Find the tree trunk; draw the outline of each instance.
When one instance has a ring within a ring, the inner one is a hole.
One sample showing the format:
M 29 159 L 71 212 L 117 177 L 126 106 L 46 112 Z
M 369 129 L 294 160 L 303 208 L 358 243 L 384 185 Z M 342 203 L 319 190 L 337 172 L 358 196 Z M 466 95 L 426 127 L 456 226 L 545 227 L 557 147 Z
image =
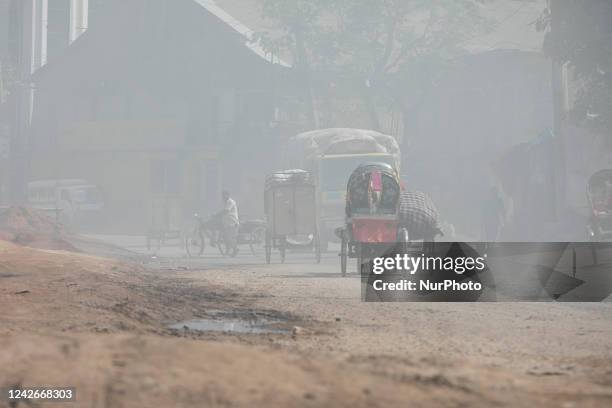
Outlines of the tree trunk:
M 320 128 L 320 123 L 316 109 L 315 94 L 312 83 L 310 65 L 308 62 L 308 58 L 301 31 L 301 29 L 297 28 L 294 31 L 298 61 L 298 72 L 300 72 L 304 80 L 306 88 L 306 95 L 307 113 L 309 117 L 309 124 L 311 128 L 316 129 Z
M 370 119 L 371 129 L 378 131 L 381 131 L 380 119 L 377 111 L 374 99 L 374 94 L 373 90 L 369 84 L 364 84 L 363 93 L 364 102 Z

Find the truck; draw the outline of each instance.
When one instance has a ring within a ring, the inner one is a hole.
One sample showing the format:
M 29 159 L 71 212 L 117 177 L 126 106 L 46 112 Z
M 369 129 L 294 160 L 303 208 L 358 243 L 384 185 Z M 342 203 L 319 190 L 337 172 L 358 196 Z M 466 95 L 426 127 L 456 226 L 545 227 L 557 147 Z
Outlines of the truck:
M 330 128 L 304 132 L 290 138 L 288 142 L 285 156 L 287 160 L 287 168 L 301 168 L 308 171 L 314 176 L 316 188 L 319 231 L 322 249 L 325 250 L 329 241 L 337 241 L 333 230 L 345 224 L 345 199 L 347 183 L 350 175 L 359 165 L 372 162 L 382 162 L 390 165 L 400 174 L 400 149 L 396 139 L 392 136 L 371 130 L 347 128 Z
M 102 195 L 97 186 L 82 179 L 51 179 L 31 181 L 27 185 L 27 205 L 40 211 L 48 212 L 53 214 L 65 224 L 70 225 L 90 223 L 95 219 L 100 217 L 104 206 Z

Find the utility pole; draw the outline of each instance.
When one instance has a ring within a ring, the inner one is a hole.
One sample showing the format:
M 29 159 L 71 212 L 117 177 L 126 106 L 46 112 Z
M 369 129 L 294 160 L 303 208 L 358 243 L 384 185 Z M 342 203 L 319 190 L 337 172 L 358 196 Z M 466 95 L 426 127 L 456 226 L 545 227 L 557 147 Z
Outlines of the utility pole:
M 13 40 L 16 50 L 16 81 L 11 90 L 9 105 L 10 113 L 9 126 L 10 130 L 9 183 L 9 200 L 12 205 L 21 205 L 25 203 L 26 197 L 26 189 L 29 167 L 29 139 L 34 97 L 34 89 L 31 82 L 31 74 L 46 62 L 46 39 L 47 0 L 12 0 L 17 2 L 17 11 L 14 16 L 17 20 L 17 28 L 13 34 L 17 37 Z

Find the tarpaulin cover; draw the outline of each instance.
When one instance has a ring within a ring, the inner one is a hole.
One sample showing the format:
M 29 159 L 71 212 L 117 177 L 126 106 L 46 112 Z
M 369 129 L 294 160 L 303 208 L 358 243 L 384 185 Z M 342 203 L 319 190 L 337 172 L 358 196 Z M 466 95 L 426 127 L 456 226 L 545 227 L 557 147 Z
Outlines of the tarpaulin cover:
M 429 196 L 422 192 L 418 191 L 413 192 L 405 191 L 400 193 L 400 209 L 399 214 L 400 224 L 406 227 L 408 231 L 411 240 L 426 239 L 434 238 L 435 233 L 439 226 L 439 215 L 434 203 Z
M 392 155 L 399 166 L 400 154 L 400 149 L 396 139 L 392 136 L 369 130 L 346 128 L 331 128 L 311 131 L 302 133 L 295 136 L 290 139 L 287 145 L 289 158 L 299 163 L 298 157 L 307 157 L 320 155 L 341 154 L 386 153 Z

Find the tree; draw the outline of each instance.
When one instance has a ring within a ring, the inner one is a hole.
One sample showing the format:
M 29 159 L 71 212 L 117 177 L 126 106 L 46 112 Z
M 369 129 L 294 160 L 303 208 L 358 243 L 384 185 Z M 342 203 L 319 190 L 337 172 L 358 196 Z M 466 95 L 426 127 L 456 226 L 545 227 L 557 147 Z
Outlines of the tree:
M 352 78 L 360 91 L 371 118 L 372 127 L 379 127 L 377 106 L 384 106 L 401 112 L 405 122 L 440 76 L 452 63 L 452 58 L 463 52 L 461 45 L 478 33 L 486 31 L 489 25 L 479 12 L 481 0 L 261 0 L 262 15 L 275 22 L 280 31 L 275 35 L 268 33 L 258 33 L 255 37 L 269 52 L 291 54 L 296 70 L 303 75 L 312 94 L 311 74 L 315 71 L 331 72 L 346 78 Z
M 612 127 L 612 2 L 605 0 L 597 0 L 582 2 L 563 0 L 551 1 L 552 9 L 545 9 L 542 15 L 537 21 L 536 28 L 547 33 L 544 44 L 544 51 L 560 64 L 568 63 L 576 74 L 573 83 L 578 86 L 575 101 L 569 112 L 569 119 L 580 125 L 587 127 L 597 132 L 608 133 Z

